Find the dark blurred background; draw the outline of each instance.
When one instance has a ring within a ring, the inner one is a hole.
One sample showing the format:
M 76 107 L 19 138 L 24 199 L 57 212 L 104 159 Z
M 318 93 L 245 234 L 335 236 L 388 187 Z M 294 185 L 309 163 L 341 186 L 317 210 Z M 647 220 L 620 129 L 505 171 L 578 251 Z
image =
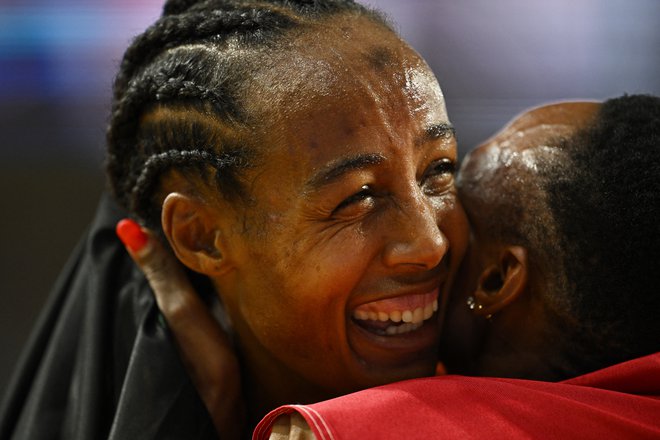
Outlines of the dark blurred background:
M 122 53 L 132 37 L 154 20 L 160 12 L 162 0 L 0 0 L 0 321 L 0 393 L 4 393 L 10 372 L 60 269 L 92 217 L 98 197 L 104 186 L 102 167 L 105 125 L 109 109 L 110 86 Z M 660 93 L 660 0 L 368 0 L 369 4 L 382 8 L 395 21 L 401 34 L 425 57 L 437 75 L 446 97 L 449 113 L 457 129 L 462 154 L 487 137 L 522 110 L 547 101 L 574 98 L 604 99 L 626 93 Z

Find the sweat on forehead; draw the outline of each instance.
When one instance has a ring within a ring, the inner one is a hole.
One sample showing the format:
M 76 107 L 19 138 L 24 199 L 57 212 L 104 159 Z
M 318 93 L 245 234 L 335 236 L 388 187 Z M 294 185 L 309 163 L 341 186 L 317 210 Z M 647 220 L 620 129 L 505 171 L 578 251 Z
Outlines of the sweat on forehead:
M 555 149 L 561 145 L 561 140 L 570 137 L 593 121 L 600 106 L 598 102 L 584 101 L 576 101 L 551 104 L 534 108 L 523 113 L 516 117 L 503 129 L 469 154 L 466 158 L 460 177 L 462 181 L 476 181 L 483 178 L 491 177 L 497 171 L 505 171 L 511 167 L 526 168 L 530 171 L 536 171 L 539 161 L 554 158 L 560 153 Z
M 159 208 L 147 187 L 156 188 L 161 175 L 168 169 L 180 168 L 203 167 L 208 158 L 214 164 L 234 164 L 243 161 L 219 160 L 218 155 L 224 156 L 226 151 L 204 133 L 212 133 L 218 119 L 225 126 L 244 128 L 250 134 L 244 141 L 260 141 L 259 130 L 267 113 L 250 111 L 255 102 L 263 109 L 274 106 L 281 110 L 301 104 L 302 99 L 287 101 L 288 92 L 299 86 L 303 74 L 295 75 L 296 60 L 292 58 L 289 71 L 279 70 L 285 80 L 259 83 L 257 73 L 272 71 L 277 56 L 286 61 L 287 54 L 296 53 L 290 47 L 301 35 L 316 36 L 320 40 L 329 33 L 320 25 L 331 17 L 346 17 L 365 25 L 374 23 L 386 30 L 388 26 L 379 14 L 350 0 L 322 0 L 294 2 L 279 0 L 256 2 L 239 0 L 194 2 L 173 0 L 165 5 L 163 15 L 143 33 L 136 37 L 125 53 L 113 87 L 113 109 L 107 135 L 108 151 L 106 166 L 113 194 L 120 204 L 153 228 L 158 226 Z M 207 118 L 211 129 L 187 131 L 172 130 L 167 119 L 160 119 L 161 131 L 175 134 L 167 144 L 155 143 L 152 139 L 139 137 L 141 115 L 155 105 L 185 107 Z M 307 73 L 310 81 L 325 84 L 329 82 L 328 71 L 312 65 L 305 69 L 298 63 L 302 73 Z M 223 175 L 240 170 L 229 170 L 223 165 Z
M 533 147 L 554 137 L 568 136 L 577 130 L 583 128 L 593 120 L 601 104 L 594 101 L 567 101 L 540 106 L 526 111 L 517 116 L 492 138 L 486 141 L 484 145 L 500 142 L 509 142 L 518 149 Z
M 258 66 L 243 93 L 248 98 L 247 109 L 253 114 L 271 113 L 272 109 L 277 109 L 276 118 L 306 108 L 318 108 L 326 97 L 340 94 L 349 95 L 354 93 L 355 87 L 362 84 L 364 75 L 374 72 L 383 77 L 382 85 L 386 87 L 392 83 L 386 79 L 396 77 L 400 88 L 413 83 L 406 75 L 406 70 L 426 65 L 408 45 L 404 42 L 388 27 L 367 17 L 343 14 L 309 25 L 298 31 L 280 49 L 261 54 Z
M 565 163 L 569 160 L 567 153 L 563 148 L 565 141 L 591 124 L 601 104 L 594 102 L 566 102 L 546 105 L 529 110 L 516 117 L 503 129 L 493 137 L 467 155 L 458 174 L 457 187 L 469 217 L 473 223 L 482 225 L 483 229 L 499 237 L 524 237 L 535 242 L 538 233 L 528 225 L 535 223 L 542 224 L 546 235 L 552 235 L 553 223 L 547 203 L 545 183 L 549 169 L 558 169 L 553 165 Z

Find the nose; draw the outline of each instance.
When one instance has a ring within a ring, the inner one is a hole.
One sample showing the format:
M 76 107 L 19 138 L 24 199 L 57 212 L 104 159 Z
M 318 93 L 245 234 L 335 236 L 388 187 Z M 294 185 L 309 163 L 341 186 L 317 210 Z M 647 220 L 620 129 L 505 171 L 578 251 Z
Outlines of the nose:
M 436 267 L 444 257 L 450 247 L 446 236 L 440 231 L 438 214 L 427 198 L 421 195 L 410 203 L 397 208 L 398 219 L 393 223 L 389 241 L 385 247 L 383 254 L 384 264 L 389 267 L 428 269 Z

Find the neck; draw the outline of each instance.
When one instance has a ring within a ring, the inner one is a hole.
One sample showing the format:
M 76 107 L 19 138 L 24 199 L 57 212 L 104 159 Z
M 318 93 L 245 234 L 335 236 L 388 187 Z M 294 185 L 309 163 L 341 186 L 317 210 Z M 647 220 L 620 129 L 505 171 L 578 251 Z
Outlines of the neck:
M 512 304 L 499 314 L 492 317 L 483 348 L 475 367 L 475 374 L 484 376 L 509 377 L 548 381 L 557 381 L 575 376 L 575 368 L 565 356 L 565 346 L 562 336 L 552 324 L 542 303 L 528 297 L 516 304 Z
M 243 351 L 243 388 L 247 405 L 247 419 L 249 427 L 253 429 L 260 420 L 270 411 L 282 405 L 296 403 L 311 403 L 327 399 L 333 396 L 313 385 L 284 365 L 277 359 L 267 354 Z

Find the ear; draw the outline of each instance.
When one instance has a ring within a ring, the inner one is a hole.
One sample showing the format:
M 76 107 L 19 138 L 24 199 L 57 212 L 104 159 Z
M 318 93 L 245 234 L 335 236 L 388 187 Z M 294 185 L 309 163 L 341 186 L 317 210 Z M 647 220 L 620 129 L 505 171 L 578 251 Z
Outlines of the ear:
M 200 198 L 177 192 L 167 194 L 163 202 L 161 222 L 164 233 L 177 257 L 184 265 L 197 272 L 211 276 L 221 275 L 229 269 L 226 246 L 223 239 L 222 229 L 223 219 L 218 211 L 214 209 Z
M 473 296 L 477 305 L 474 309 L 475 314 L 489 316 L 500 311 L 519 297 L 526 290 L 529 270 L 526 249 L 520 246 L 507 246 L 502 251 L 496 264 L 489 266 L 484 270 L 479 278 L 477 286 Z

